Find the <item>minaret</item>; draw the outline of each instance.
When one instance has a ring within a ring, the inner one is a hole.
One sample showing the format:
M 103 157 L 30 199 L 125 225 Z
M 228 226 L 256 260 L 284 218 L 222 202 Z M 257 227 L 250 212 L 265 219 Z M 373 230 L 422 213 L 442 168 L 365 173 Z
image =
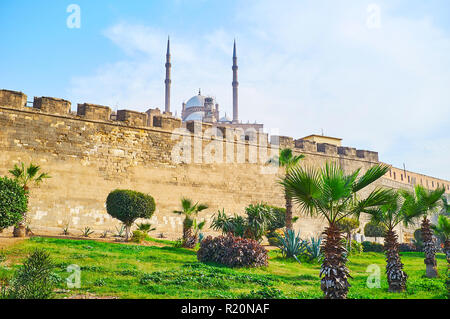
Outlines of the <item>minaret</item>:
M 233 72 L 233 80 L 232 84 L 233 88 L 233 123 L 237 123 L 239 122 L 238 117 L 238 85 L 239 85 L 238 81 L 238 77 L 237 73 L 238 69 L 237 63 L 236 46 L 236 41 L 234 41 L 233 54 L 233 64 L 232 68 Z
M 167 45 L 166 62 L 165 66 L 166 70 L 165 89 L 165 111 L 166 113 L 170 113 L 170 99 L 171 79 L 171 65 L 170 44 L 170 38 L 168 37 Z

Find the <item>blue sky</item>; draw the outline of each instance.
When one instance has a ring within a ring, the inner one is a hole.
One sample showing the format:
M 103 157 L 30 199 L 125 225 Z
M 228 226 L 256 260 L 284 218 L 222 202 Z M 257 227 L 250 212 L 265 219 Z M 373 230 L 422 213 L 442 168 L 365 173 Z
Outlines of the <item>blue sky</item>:
M 407 169 L 450 180 L 450 133 L 450 1 L 393 0 L 385 1 L 346 0 L 310 1 L 291 0 L 231 1 L 183 0 L 150 1 L 2 0 L 0 4 L 0 35 L 2 42 L 0 53 L 0 88 L 25 91 L 31 101 L 33 96 L 51 96 L 69 99 L 72 103 L 89 102 L 143 111 L 150 107 L 163 106 L 165 42 L 169 33 L 172 39 L 173 81 L 172 108 L 180 111 L 182 102 L 202 88 L 202 92 L 216 96 L 222 112 L 231 113 L 231 58 L 233 37 L 238 41 L 240 96 L 240 115 L 242 120 L 263 122 L 269 130 L 278 128 L 281 134 L 297 138 L 324 130 L 325 134 L 343 138 L 345 145 L 379 152 L 381 160 L 401 168 L 405 162 Z M 67 6 L 75 3 L 81 7 L 81 29 L 70 29 L 66 27 Z M 379 7 L 379 25 L 373 28 L 368 25 L 371 3 Z

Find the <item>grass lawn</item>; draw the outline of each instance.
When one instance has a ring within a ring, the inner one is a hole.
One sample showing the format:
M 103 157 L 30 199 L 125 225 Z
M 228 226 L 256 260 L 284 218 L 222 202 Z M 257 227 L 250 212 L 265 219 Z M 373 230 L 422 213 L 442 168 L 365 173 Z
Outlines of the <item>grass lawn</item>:
M 197 261 L 195 251 L 173 247 L 170 242 L 158 241 L 167 244 L 162 246 L 143 246 L 139 245 L 101 242 L 90 240 L 77 240 L 34 237 L 5 249 L 3 261 L 0 265 L 0 281 L 10 277 L 26 255 L 35 248 L 44 248 L 50 253 L 57 266 L 57 273 L 61 278 L 60 289 L 66 289 L 65 280 L 70 274 L 66 270 L 67 265 L 76 264 L 81 267 L 81 288 L 58 294 L 57 297 L 88 293 L 100 296 L 115 296 L 121 298 L 235 298 L 276 297 L 299 298 L 320 298 L 322 294 L 318 277 L 320 265 L 305 262 L 301 264 L 293 260 L 284 260 L 276 250 L 269 253 L 269 267 L 257 269 L 231 269 L 218 266 L 201 264 Z M 429 279 L 424 277 L 425 269 L 422 253 L 402 253 L 402 260 L 405 265 L 405 270 L 409 277 L 407 291 L 401 294 L 394 294 L 387 291 L 387 281 L 384 271 L 385 263 L 383 253 L 364 253 L 350 257 L 348 264 L 352 277 L 348 298 L 448 298 L 445 283 L 447 264 L 444 254 L 438 254 L 438 267 L 441 278 Z M 366 288 L 367 275 L 366 270 L 369 264 L 377 264 L 381 270 L 381 288 Z

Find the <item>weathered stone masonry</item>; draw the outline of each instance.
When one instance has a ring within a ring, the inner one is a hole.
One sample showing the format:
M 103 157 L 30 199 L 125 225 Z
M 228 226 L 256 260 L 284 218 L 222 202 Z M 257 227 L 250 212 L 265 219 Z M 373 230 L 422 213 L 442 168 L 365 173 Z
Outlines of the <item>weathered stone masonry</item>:
M 179 238 L 181 229 L 181 218 L 171 212 L 179 207 L 180 198 L 184 196 L 207 204 L 211 207 L 199 217 L 208 219 L 221 208 L 230 213 L 241 213 L 248 204 L 262 201 L 283 207 L 285 201 L 277 181 L 279 175 L 263 173 L 262 164 L 249 163 L 249 147 L 255 147 L 259 150 L 260 146 L 248 141 L 221 142 L 223 147 L 224 164 L 207 164 L 203 163 L 177 164 L 172 161 L 171 154 L 181 135 L 173 134 L 173 129 L 183 126 L 180 120 L 155 113 L 151 122 L 146 113 L 124 110 L 117 111 L 117 121 L 110 120 L 111 111 L 109 107 L 90 104 L 79 104 L 77 114 L 70 113 L 70 102 L 61 99 L 47 98 L 35 98 L 33 107 L 26 107 L 26 95 L 19 92 L 0 90 L 0 175 L 8 175 L 8 169 L 20 161 L 37 163 L 53 177 L 32 191 L 30 206 L 29 221 L 32 229 L 41 232 L 59 232 L 68 222 L 74 235 L 87 226 L 98 232 L 104 230 L 112 230 L 120 224 L 106 213 L 104 201 L 110 191 L 117 188 L 128 188 L 151 194 L 157 203 L 157 209 L 151 221 L 157 228 L 157 233 L 162 233 L 171 238 Z M 283 137 L 279 137 L 280 147 L 290 147 L 297 153 L 306 154 L 305 165 L 322 165 L 327 161 L 336 160 L 348 171 L 361 167 L 363 171 L 379 161 L 377 153 Z M 322 231 L 324 221 L 303 217 L 295 226 L 300 227 L 303 236 L 316 236 Z M 231 150 L 243 145 L 246 150 L 246 163 L 225 163 L 227 148 L 231 142 Z M 203 150 L 213 139 L 189 133 L 190 141 L 203 140 Z M 187 123 L 186 128 L 191 131 L 199 123 Z M 391 182 L 386 179 L 379 183 Z M 260 139 L 268 136 L 260 135 Z

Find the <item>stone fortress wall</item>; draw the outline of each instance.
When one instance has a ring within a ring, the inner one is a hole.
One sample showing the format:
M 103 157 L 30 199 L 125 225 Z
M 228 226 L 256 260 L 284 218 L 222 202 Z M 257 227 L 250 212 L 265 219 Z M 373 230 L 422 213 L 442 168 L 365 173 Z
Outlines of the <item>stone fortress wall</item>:
M 47 97 L 35 97 L 32 108 L 27 106 L 27 96 L 20 92 L 0 90 L 0 176 L 7 175 L 12 166 L 19 161 L 36 163 L 53 177 L 31 191 L 29 221 L 32 231 L 39 233 L 60 233 L 66 224 L 74 235 L 80 234 L 84 227 L 89 226 L 97 233 L 107 229 L 113 231 L 120 224 L 106 213 L 105 202 L 108 193 L 117 188 L 132 189 L 153 195 L 158 206 L 151 221 L 157 228 L 153 235 L 162 233 L 167 237 L 173 239 L 180 237 L 182 218 L 172 213 L 173 209 L 179 209 L 180 199 L 186 197 L 209 205 L 209 209 L 198 216 L 209 221 L 212 215 L 222 208 L 228 213 L 242 213 L 250 203 L 266 202 L 272 205 L 284 206 L 284 196 L 281 188 L 277 182 L 283 170 L 267 171 L 267 159 L 278 152 L 279 147 L 291 147 L 296 154 L 305 154 L 304 165 L 322 166 L 328 161 L 337 161 L 345 170 L 350 171 L 360 168 L 364 171 L 378 162 L 378 153 L 281 136 L 271 136 L 270 143 L 267 134 L 257 133 L 257 138 L 246 138 L 233 136 L 233 140 L 224 140 L 213 134 L 201 134 L 212 128 L 210 124 L 191 122 L 182 123 L 181 120 L 152 109 L 144 113 L 121 109 L 113 116 L 109 107 L 85 103 L 79 104 L 76 114 L 71 112 L 71 103 L 65 100 Z M 321 219 L 302 216 L 295 226 L 301 229 L 302 237 L 318 236 L 326 223 Z M 376 183 L 383 186 L 411 188 L 410 184 L 402 183 L 387 176 Z M 189 155 L 188 160 L 174 161 L 173 153 L 177 149 Z M 217 161 L 202 160 L 202 154 L 211 153 Z M 403 239 L 410 236 L 410 230 L 401 230 Z M 218 128 L 226 136 L 228 128 Z M 200 155 L 194 150 L 200 146 Z M 180 141 L 190 142 L 180 146 Z M 242 154 L 242 162 L 237 158 Z

